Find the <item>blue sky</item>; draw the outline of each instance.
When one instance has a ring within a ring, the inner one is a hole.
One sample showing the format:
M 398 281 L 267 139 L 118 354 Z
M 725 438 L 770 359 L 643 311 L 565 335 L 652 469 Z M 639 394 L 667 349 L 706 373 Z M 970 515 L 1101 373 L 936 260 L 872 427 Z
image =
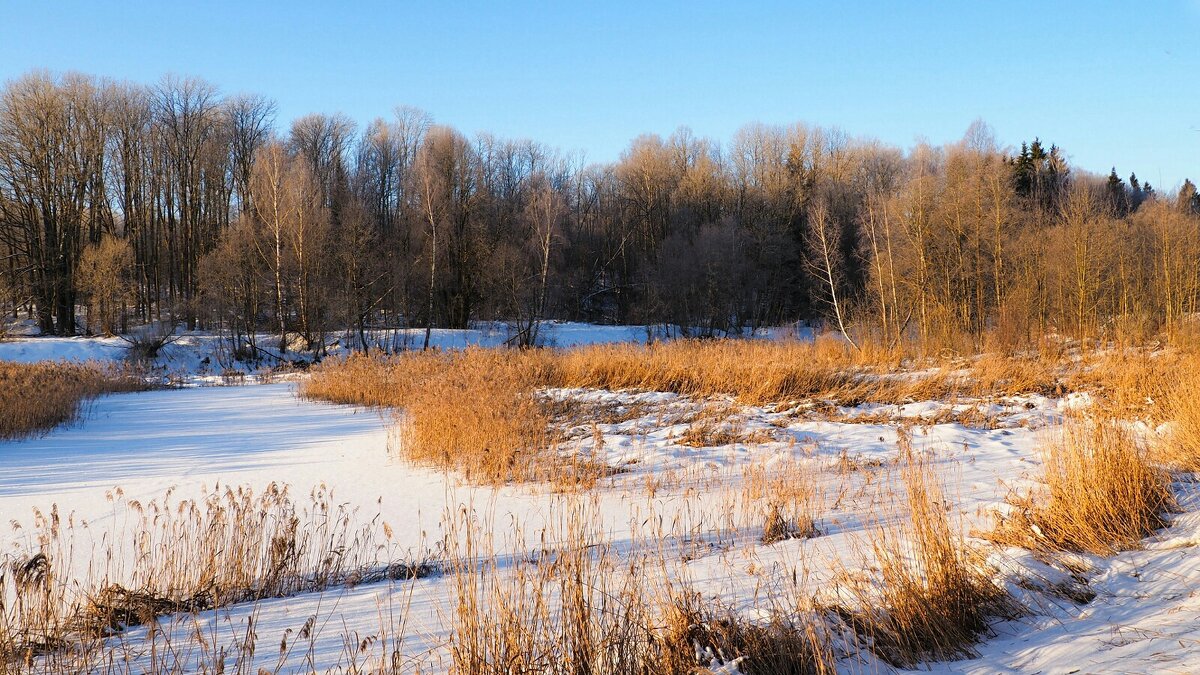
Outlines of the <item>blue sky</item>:
M 689 126 L 696 134 L 726 140 L 744 123 L 804 121 L 907 147 L 921 137 L 937 144 L 959 138 L 976 117 L 987 121 L 1006 145 L 1036 136 L 1059 145 L 1083 169 L 1106 173 L 1111 166 L 1165 188 L 1200 176 L 1200 0 L 1166 0 L 1137 3 L 1081 2 L 622 2 L 203 2 L 61 2 L 53 0 L 0 0 L 0 80 L 37 68 L 73 70 L 148 83 L 169 72 L 204 77 L 226 92 L 253 91 L 278 100 L 281 125 L 307 112 L 343 112 L 362 123 L 408 103 L 468 133 L 486 130 L 505 137 L 533 138 L 567 150 L 583 150 L 591 161 L 613 161 L 635 136 Z

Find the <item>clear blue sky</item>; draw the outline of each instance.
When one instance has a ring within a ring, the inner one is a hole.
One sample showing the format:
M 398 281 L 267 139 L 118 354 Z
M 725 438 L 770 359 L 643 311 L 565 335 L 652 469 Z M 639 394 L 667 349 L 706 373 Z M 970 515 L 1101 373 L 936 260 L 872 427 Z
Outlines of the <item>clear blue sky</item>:
M 361 123 L 409 103 L 468 133 L 485 130 L 507 137 L 533 138 L 567 150 L 583 150 L 591 161 L 612 161 L 638 133 L 669 133 L 682 124 L 724 142 L 744 123 L 805 121 L 907 147 L 920 137 L 938 143 L 958 139 L 976 117 L 989 121 L 1001 142 L 1014 145 L 1035 135 L 1063 147 L 1077 166 L 1105 174 L 1114 163 L 1124 178 L 1132 171 L 1162 188 L 1200 177 L 1200 0 L 1151 0 L 1147 2 L 804 2 L 772 3 L 704 2 L 335 2 L 135 2 L 0 0 L 0 80 L 37 68 L 78 71 L 149 83 L 168 72 L 201 76 L 227 92 L 254 91 L 278 100 L 281 125 L 306 112 L 344 112 Z

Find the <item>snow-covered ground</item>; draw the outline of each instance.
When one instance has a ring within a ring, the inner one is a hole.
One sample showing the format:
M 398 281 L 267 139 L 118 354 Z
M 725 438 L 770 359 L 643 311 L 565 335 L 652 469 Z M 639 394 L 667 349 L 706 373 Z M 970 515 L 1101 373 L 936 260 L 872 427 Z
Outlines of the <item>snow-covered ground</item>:
M 126 357 L 130 343 L 118 337 L 58 337 L 37 335 L 36 331 L 25 330 L 11 334 L 0 342 L 0 360 L 27 362 L 55 360 L 89 361 L 118 361 Z M 547 322 L 542 329 L 542 340 L 547 346 L 564 347 L 625 342 L 644 342 L 662 337 L 662 328 L 636 325 L 603 325 L 569 322 Z M 199 371 L 220 372 L 223 361 L 228 361 L 226 340 L 211 332 L 197 331 L 179 334 L 178 339 L 165 347 L 158 364 L 172 371 Z M 431 346 L 444 349 L 459 349 L 471 346 L 501 346 L 511 339 L 513 333 L 503 323 L 483 323 L 471 329 L 432 329 Z M 371 332 L 368 337 L 369 348 L 418 349 L 423 346 L 425 329 L 411 328 Z M 326 337 L 331 354 L 343 353 L 356 337 L 333 333 Z M 791 328 L 773 328 L 760 331 L 763 336 L 780 336 L 797 332 Z M 264 334 L 257 337 L 260 343 L 274 351 L 278 340 L 276 336 Z M 229 367 L 247 367 L 230 361 Z
M 178 332 L 173 340 L 163 347 L 152 366 L 164 374 L 186 383 L 207 384 L 220 383 L 222 372 L 237 371 L 252 375 L 259 367 L 277 365 L 274 359 L 265 356 L 257 365 L 232 359 L 228 339 L 212 332 Z M 61 360 L 74 361 L 119 362 L 128 358 L 131 343 L 120 337 L 58 337 L 37 335 L 35 327 L 24 325 L 0 341 L 0 361 L 29 362 Z M 566 348 L 580 346 L 617 343 L 642 343 L 663 338 L 662 326 L 608 325 L 554 321 L 545 323 L 541 330 L 541 342 L 547 346 Z M 481 323 L 471 329 L 432 329 L 430 339 L 431 347 L 443 349 L 461 349 L 472 346 L 491 347 L 506 345 L 513 333 L 504 323 Z M 425 329 L 412 328 L 372 331 L 368 336 L 369 349 L 390 351 L 422 348 L 424 341 Z M 332 332 L 326 337 L 327 353 L 333 356 L 347 354 L 358 345 L 356 336 Z M 769 339 L 797 336 L 811 338 L 811 329 L 789 326 L 762 329 L 755 335 Z M 276 354 L 277 336 L 262 334 L 257 337 L 258 343 L 272 354 Z M 306 359 L 311 355 L 303 352 L 289 353 L 289 358 Z
M 83 579 L 107 541 L 113 556 L 136 556 L 105 537 L 126 528 L 130 503 L 204 496 L 218 484 L 265 489 L 270 483 L 287 483 L 298 496 L 324 484 L 361 524 L 387 529 L 388 559 L 416 559 L 435 554 L 448 516 L 473 511 L 498 555 L 518 555 L 563 544 L 563 513 L 583 499 L 615 550 L 627 555 L 653 538 L 679 565 L 672 571 L 711 603 L 750 615 L 783 584 L 800 577 L 814 595 L 830 591 L 837 567 L 867 564 L 868 533 L 886 517 L 888 494 L 897 491 L 898 430 L 904 425 L 945 482 L 949 506 L 967 534 L 984 526 L 1011 490 L 1027 487 L 1039 464 L 1037 444 L 1079 400 L 1026 396 L 982 402 L 918 402 L 902 406 L 866 405 L 826 412 L 740 407 L 712 419 L 723 444 L 707 447 L 687 437 L 707 408 L 727 402 L 697 402 L 671 394 L 560 390 L 545 395 L 571 398 L 607 411 L 606 422 L 577 427 L 562 451 L 596 457 L 621 470 L 584 497 L 557 493 L 548 486 L 474 487 L 446 474 L 399 460 L 390 413 L 303 401 L 287 382 L 239 387 L 188 388 L 106 396 L 94 401 L 83 421 L 31 440 L 0 443 L 0 554 L 37 551 L 35 516 L 55 509 L 74 529 L 72 574 Z M 1179 485 L 1185 511 L 1144 550 L 1078 560 L 1096 598 L 1086 605 L 1012 586 L 1035 609 L 1031 615 L 997 626 L 997 635 L 979 646 L 980 658 L 928 665 L 933 671 L 983 673 L 1191 672 L 1200 661 L 1200 554 L 1200 506 L 1187 485 Z M 188 645 L 187 635 L 205 635 L 235 654 L 251 622 L 261 644 L 253 664 L 272 671 L 348 669 L 351 662 L 399 649 L 405 666 L 443 672 L 455 596 L 452 575 L 344 586 L 164 619 L 153 639 Z M 801 470 L 814 479 L 818 537 L 762 544 L 764 509 L 770 495 L 752 495 L 754 476 Z M 116 344 L 40 338 L 0 344 L 0 358 L 90 358 L 121 348 Z M 148 628 L 129 628 L 108 641 L 137 670 L 148 667 Z M 1058 574 L 1016 550 L 993 554 L 1003 581 L 1031 569 L 1048 578 Z M 312 640 L 281 654 L 273 645 L 301 633 L 312 616 L 317 618 Z M 194 647 L 173 657 L 185 672 L 205 653 Z M 886 666 L 847 661 L 844 669 L 854 673 Z M 612 338 L 581 327 L 574 340 Z M 131 564 L 109 566 L 112 582 Z M 987 419 L 987 424 L 965 426 L 966 419 Z M 349 648 L 366 639 L 369 649 Z

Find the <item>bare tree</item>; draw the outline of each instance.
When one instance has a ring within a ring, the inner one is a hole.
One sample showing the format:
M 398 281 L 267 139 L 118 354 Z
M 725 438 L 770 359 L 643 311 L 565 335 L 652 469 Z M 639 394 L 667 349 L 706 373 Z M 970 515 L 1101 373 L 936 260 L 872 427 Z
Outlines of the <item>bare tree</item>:
M 273 141 L 262 148 L 257 155 L 252 175 L 251 186 L 253 209 L 256 221 L 266 234 L 267 244 L 265 248 L 259 238 L 254 239 L 261 257 L 270 267 L 273 280 L 274 302 L 274 311 L 279 339 L 278 348 L 280 355 L 287 351 L 287 332 L 284 293 L 284 248 L 288 227 L 287 219 L 292 215 L 288 191 L 289 158 L 283 144 Z
M 418 158 L 418 181 L 421 188 L 421 207 L 425 223 L 426 245 L 423 252 L 429 271 L 427 294 L 426 347 L 435 319 L 435 293 L 439 288 L 439 259 L 444 257 L 447 262 L 441 292 L 445 299 L 442 309 L 448 326 L 465 329 L 471 316 L 480 262 L 477 258 L 480 249 L 476 234 L 476 209 L 480 196 L 478 192 L 477 160 L 467 140 L 457 132 L 447 127 L 433 127 L 428 133 Z
M 850 345 L 857 350 L 858 346 L 847 330 L 843 307 L 839 299 L 840 271 L 841 262 L 837 244 L 841 237 L 841 224 L 830 216 L 827 199 L 823 196 L 814 200 L 808 210 L 810 245 L 815 259 L 813 263 L 814 273 L 820 276 L 828 294 L 828 299 L 840 332 Z
M 306 163 L 292 161 L 288 168 L 285 187 L 288 193 L 289 211 L 286 220 L 290 251 L 296 274 L 295 290 L 299 328 L 309 350 L 321 350 L 325 344 L 323 339 L 325 306 L 325 294 L 322 273 L 326 259 L 328 239 L 329 211 L 323 204 L 321 188 Z
M 208 182 L 208 176 L 224 175 L 228 155 L 224 143 L 217 87 L 198 79 L 167 76 L 155 89 L 154 107 L 156 123 L 161 130 L 168 167 L 168 188 L 165 195 L 168 241 L 170 289 L 172 297 L 182 303 L 189 328 L 196 328 L 196 310 L 191 302 L 198 290 L 196 270 L 200 257 L 214 246 L 222 226 L 228 223 L 229 189 L 223 182 Z
M 515 303 L 518 313 L 524 315 L 517 336 L 518 343 L 522 346 L 535 346 L 539 342 L 541 323 L 546 316 L 548 282 L 551 269 L 551 254 L 557 240 L 561 235 L 561 222 L 566 213 L 566 203 L 562 196 L 555 190 L 546 176 L 539 173 L 533 177 L 529 196 L 523 216 L 528 228 L 529 242 L 536 257 L 535 272 L 537 283 L 531 308 L 523 309 L 519 300 Z
M 47 332 L 69 335 L 74 333 L 76 289 L 73 277 L 87 233 L 99 236 L 102 218 L 110 218 L 103 181 L 107 126 L 101 90 L 91 78 L 72 74 L 59 79 L 38 72 L 10 83 L 0 96 L 0 184 L 6 196 L 0 202 L 0 235 L 8 248 L 24 259 L 40 327 Z
M 301 157 L 305 159 L 321 188 L 324 207 L 331 209 L 336 220 L 340 202 L 346 190 L 349 176 L 346 163 L 356 126 L 350 118 L 340 113 L 334 115 L 312 114 L 304 116 L 294 121 L 291 128 L 291 145 Z
M 223 104 L 229 131 L 229 148 L 233 188 L 238 197 L 240 215 L 252 212 L 250 185 L 255 157 L 258 152 L 271 138 L 277 107 L 275 102 L 258 95 L 243 94 L 226 99 Z

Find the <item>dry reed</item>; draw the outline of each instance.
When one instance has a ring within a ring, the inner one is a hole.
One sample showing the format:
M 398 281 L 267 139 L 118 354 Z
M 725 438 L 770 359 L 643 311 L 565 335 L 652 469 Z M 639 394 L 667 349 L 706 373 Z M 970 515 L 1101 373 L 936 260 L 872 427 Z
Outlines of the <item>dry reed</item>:
M 1043 473 L 1040 490 L 1011 498 L 1013 511 L 1000 519 L 989 538 L 1034 550 L 1085 552 L 1104 555 L 1139 546 L 1139 541 L 1165 524 L 1165 514 L 1175 507 L 1170 474 L 1153 462 L 1143 444 L 1115 421 L 1069 418 L 1062 428 L 1061 435 L 1043 446 Z
M 579 417 L 568 400 L 542 394 L 547 388 L 666 391 L 717 403 L 706 408 L 725 412 L 696 418 L 680 441 L 703 446 L 768 440 L 767 434 L 742 435 L 735 420 L 737 407 L 720 401 L 759 404 L 820 400 L 846 405 L 867 402 L 893 403 L 1031 391 L 1051 392 L 1058 382 L 1050 365 L 1038 360 L 979 359 L 975 364 L 948 363 L 948 367 L 893 371 L 903 363 L 898 352 L 857 352 L 834 340 L 824 339 L 809 343 L 753 341 L 678 341 L 648 345 L 603 345 L 563 351 L 470 349 L 460 352 L 409 352 L 394 356 L 356 357 L 321 364 L 302 385 L 301 394 L 314 399 L 402 409 L 401 452 L 411 460 L 459 471 L 472 481 L 484 483 L 537 480 L 588 485 L 611 470 L 589 458 L 558 452 L 563 430 Z
M 991 581 L 977 554 L 963 544 L 959 531 L 947 514 L 942 487 L 926 460 L 916 457 L 906 435 L 901 433 L 902 477 L 905 488 L 904 508 L 908 517 L 891 529 L 879 528 L 872 537 L 872 548 L 878 566 L 871 584 L 855 583 L 849 588 L 856 599 L 857 609 L 842 613 L 870 650 L 893 666 L 908 669 L 924 661 L 969 657 L 975 654 L 973 647 L 988 630 L 992 616 L 1012 616 L 1018 612 L 1011 599 Z
M 1163 442 L 1157 446 L 1159 458 L 1167 465 L 1176 470 L 1190 472 L 1200 471 L 1200 369 L 1200 361 L 1194 358 L 1181 365 L 1177 378 L 1164 397 L 1165 417 L 1170 420 L 1170 426 Z
M 554 673 L 637 674 L 663 673 L 673 675 L 708 672 L 720 666 L 733 666 L 741 673 L 769 675 L 787 673 L 834 673 L 834 654 L 824 616 L 810 603 L 805 607 L 773 606 L 763 612 L 767 619 L 756 623 L 700 601 L 696 594 L 670 579 L 666 551 L 652 547 L 645 553 L 619 554 L 605 536 L 593 506 L 575 501 L 567 506 L 559 531 L 540 540 L 566 542 L 560 546 L 498 555 L 470 512 L 461 510 L 446 533 L 456 599 L 451 618 L 451 672 L 466 674 Z
M 761 540 L 765 545 L 789 539 L 810 538 L 820 535 L 818 522 L 825 505 L 824 495 L 820 489 L 810 469 L 798 462 L 781 462 L 769 468 L 761 465 L 751 464 L 743 470 L 741 500 L 745 509 L 760 512 L 763 529 Z
M 657 673 L 663 647 L 653 631 L 652 592 L 647 586 L 650 575 L 635 561 L 624 562 L 611 551 L 586 507 L 577 504 L 569 506 L 561 540 L 571 542 L 555 550 L 519 551 L 510 555 L 498 555 L 469 512 L 464 511 L 449 520 L 446 549 L 451 553 L 447 566 L 452 573 L 456 599 L 451 618 L 452 632 L 449 643 L 453 673 L 477 675 L 520 673 L 628 673 L 632 675 Z
M 145 390 L 149 386 L 141 379 L 128 372 L 112 366 L 93 363 L 79 364 L 63 362 L 49 362 L 29 364 L 0 362 L 0 439 L 18 439 L 46 431 L 77 418 L 84 402 L 105 393 Z
M 5 554 L 0 563 L 0 667 L 73 646 L 87 647 L 130 626 L 151 623 L 164 614 L 187 613 L 345 584 L 420 576 L 431 571 L 427 564 L 381 560 L 373 524 L 354 525 L 354 513 L 323 488 L 314 489 L 306 507 L 295 504 L 287 489 L 273 484 L 259 495 L 245 488 L 217 488 L 200 499 L 173 500 L 171 493 L 148 503 L 124 499 L 119 490 L 111 494 L 116 522 L 126 523 L 124 531 L 111 531 L 94 545 L 88 570 L 71 568 L 78 536 L 88 529 L 68 516 L 65 522 L 55 506 L 49 513 L 35 512 L 29 550 Z
M 681 675 L 730 671 L 750 675 L 829 675 L 838 671 L 829 618 L 813 606 L 768 610 L 769 618 L 764 622 L 751 622 L 731 612 L 723 612 L 706 605 L 696 593 L 677 592 L 668 608 L 663 622 L 666 627 L 662 640 L 669 648 L 664 651 L 659 672 Z
M 543 358 L 539 353 L 470 349 L 459 352 L 413 352 L 393 359 L 356 357 L 318 368 L 300 389 L 303 396 L 337 402 L 401 408 L 400 454 L 414 462 L 457 470 L 472 482 L 498 484 L 513 481 L 549 481 L 563 485 L 590 484 L 610 471 L 602 465 L 581 458 L 560 459 L 556 448 L 561 436 L 552 429 L 554 403 L 536 395 L 542 376 Z

